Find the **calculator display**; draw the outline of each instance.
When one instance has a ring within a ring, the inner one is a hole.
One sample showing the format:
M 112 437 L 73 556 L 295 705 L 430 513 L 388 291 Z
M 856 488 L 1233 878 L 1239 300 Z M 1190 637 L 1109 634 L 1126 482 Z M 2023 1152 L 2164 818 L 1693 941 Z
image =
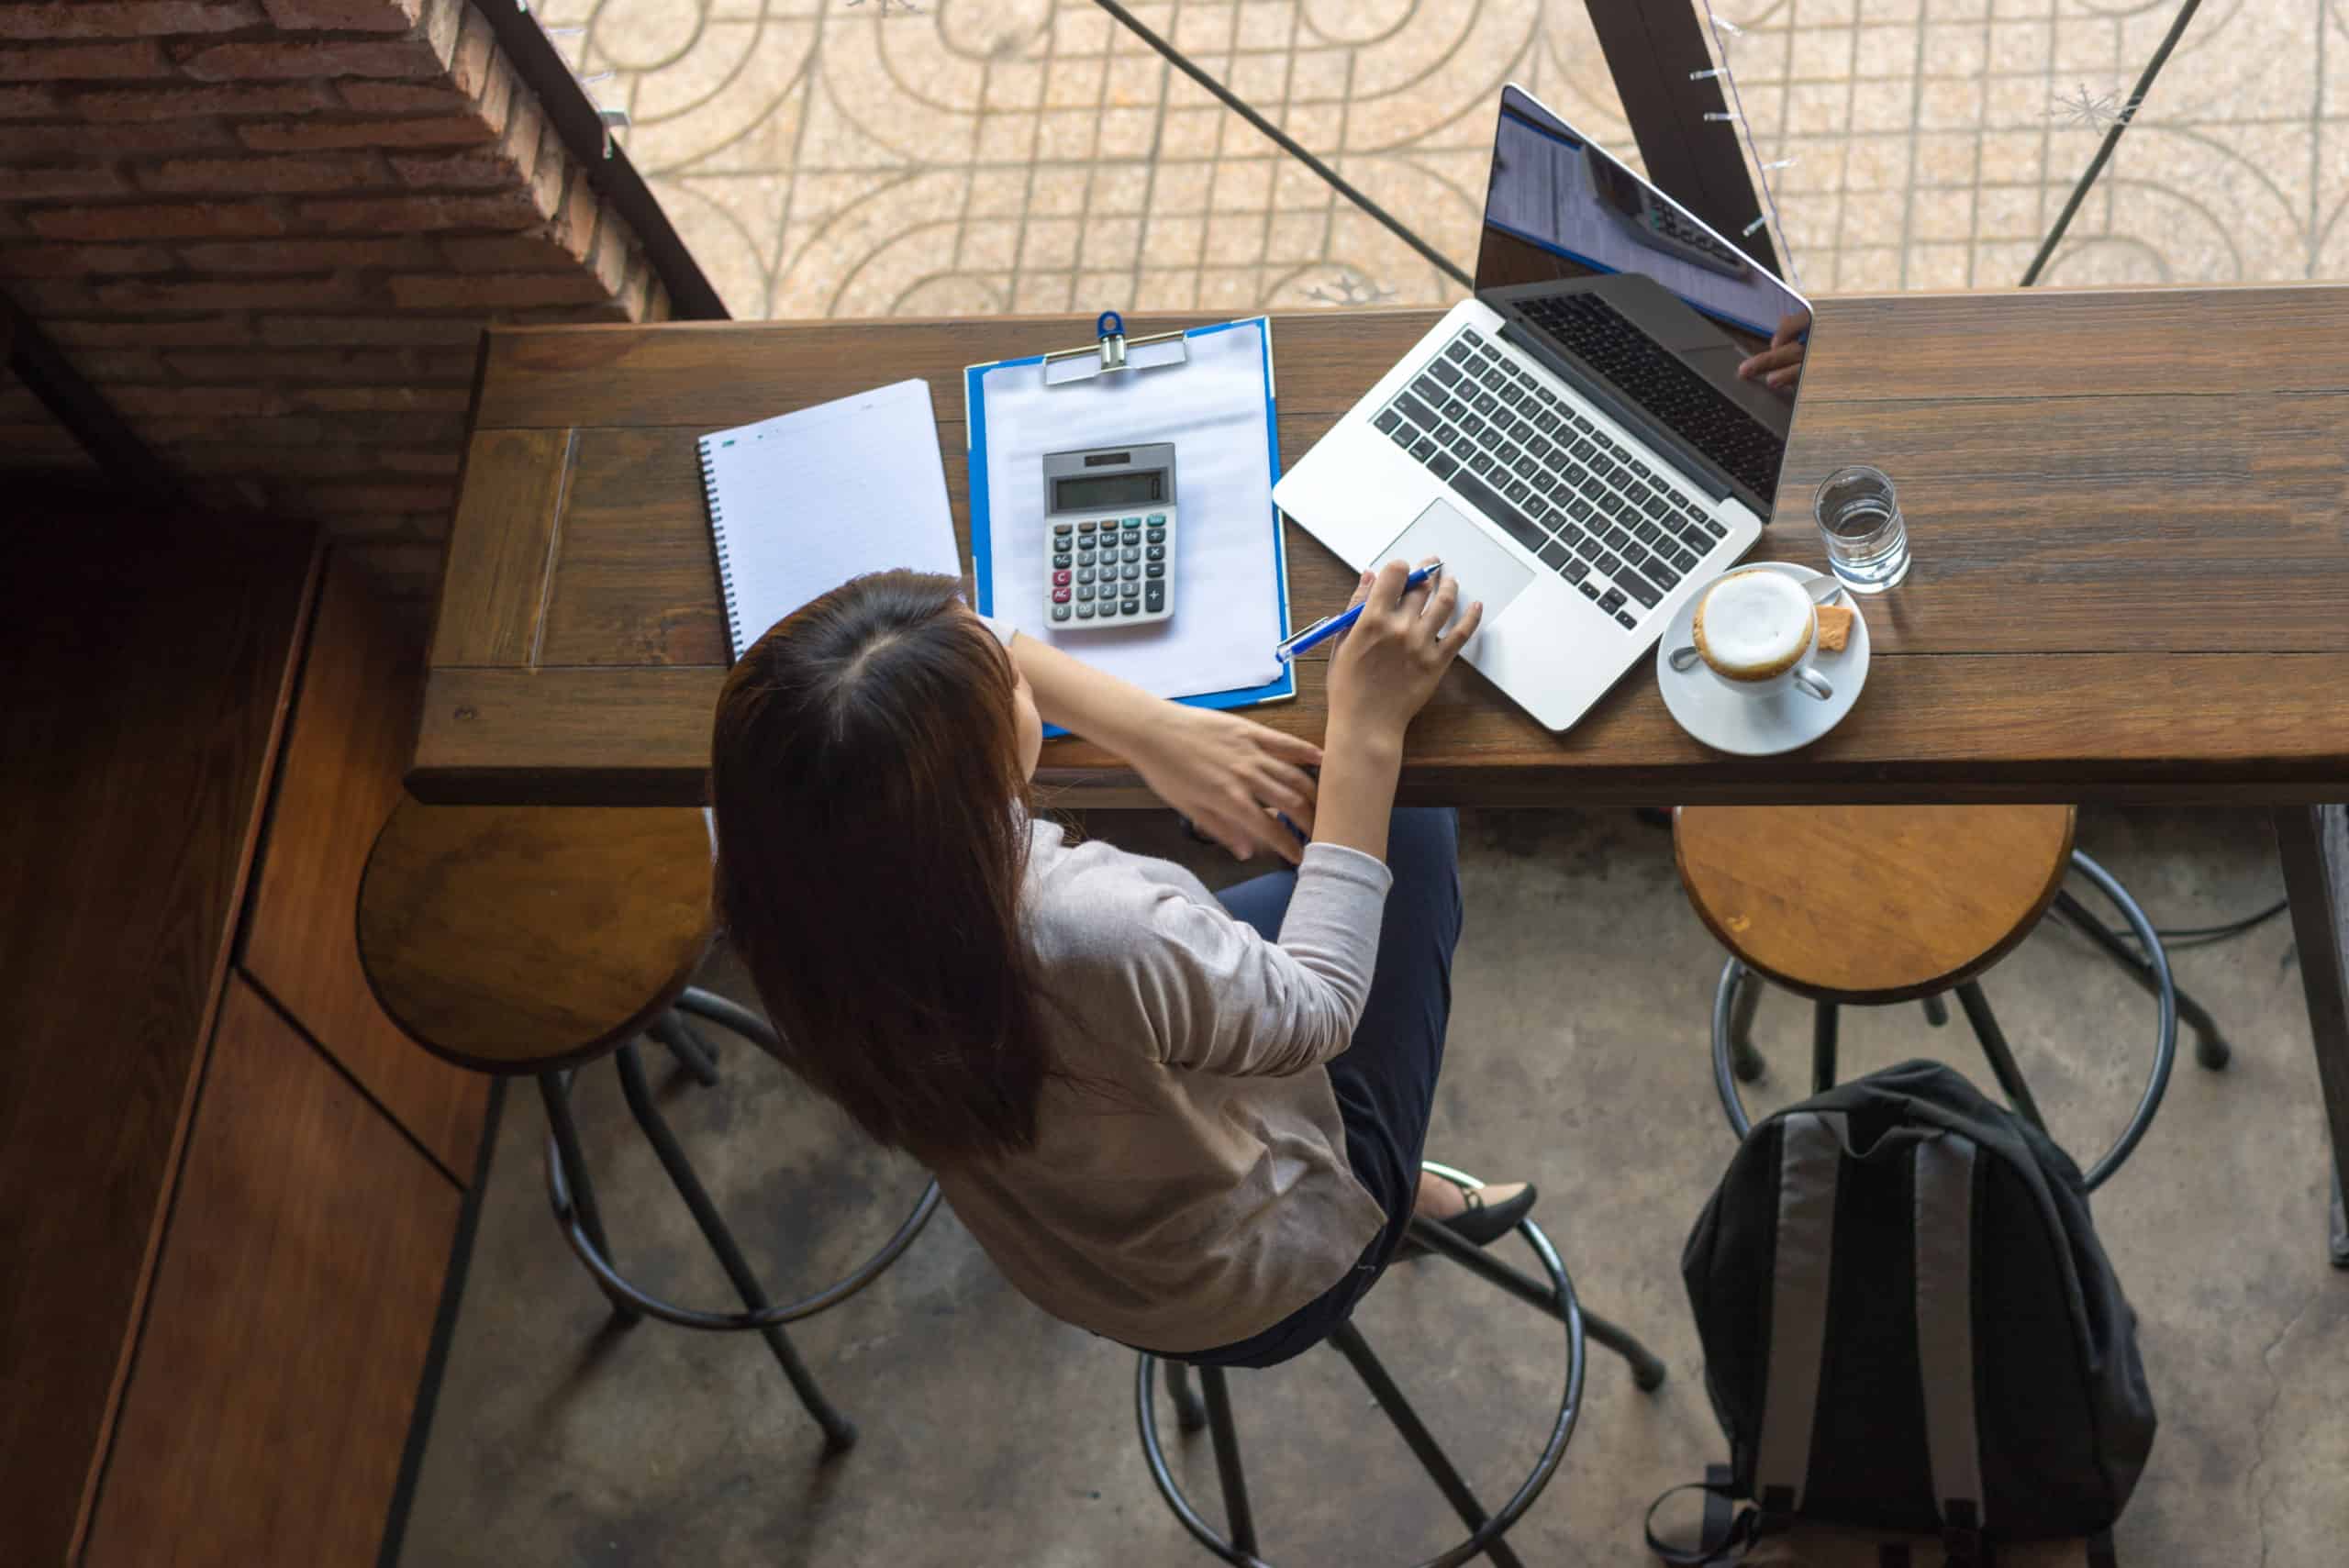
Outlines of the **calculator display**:
M 1097 510 L 1163 501 L 1163 471 L 1153 470 L 1095 476 L 1074 476 L 1054 479 L 1053 511 L 1064 512 Z

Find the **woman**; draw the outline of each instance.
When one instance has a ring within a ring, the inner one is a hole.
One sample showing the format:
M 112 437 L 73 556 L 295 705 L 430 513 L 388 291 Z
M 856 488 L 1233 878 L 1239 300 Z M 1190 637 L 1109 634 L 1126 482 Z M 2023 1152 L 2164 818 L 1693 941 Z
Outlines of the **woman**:
M 1324 748 L 1233 717 L 1167 703 L 967 610 L 953 579 L 890 572 L 852 581 L 777 624 L 733 667 L 716 712 L 712 775 L 723 915 L 785 1043 L 785 1062 L 879 1140 L 930 1165 L 957 1212 L 1013 1284 L 1051 1313 L 1139 1348 L 1224 1365 L 1268 1365 L 1302 1351 L 1340 1324 L 1394 1253 L 1416 1207 L 1481 1243 L 1504 1232 L 1532 1201 L 1531 1188 L 1491 1189 L 1470 1199 L 1419 1171 L 1449 1008 L 1449 960 L 1461 925 L 1452 812 L 1393 810 L 1404 731 L 1482 617 L 1450 579 L 1404 594 L 1405 567 L 1392 562 L 1360 584 L 1364 615 L 1330 660 Z M 1297 865 L 1213 896 L 1182 868 L 1065 836 L 1030 813 L 1030 788 L 1047 720 L 1126 757 L 1153 791 L 1244 859 L 1264 851 Z M 1312 836 L 1302 851 L 1276 812 Z

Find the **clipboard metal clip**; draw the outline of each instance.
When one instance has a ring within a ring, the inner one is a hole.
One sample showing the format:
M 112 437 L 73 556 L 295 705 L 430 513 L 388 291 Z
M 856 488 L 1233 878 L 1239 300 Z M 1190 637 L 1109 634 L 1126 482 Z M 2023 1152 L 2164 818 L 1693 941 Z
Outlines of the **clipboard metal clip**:
M 1041 357 L 1041 374 L 1046 386 L 1059 386 L 1094 379 L 1108 373 L 1152 369 L 1184 363 L 1188 359 L 1185 334 L 1179 330 L 1129 339 L 1119 312 L 1103 311 L 1097 321 L 1097 341 L 1083 347 L 1048 352 Z

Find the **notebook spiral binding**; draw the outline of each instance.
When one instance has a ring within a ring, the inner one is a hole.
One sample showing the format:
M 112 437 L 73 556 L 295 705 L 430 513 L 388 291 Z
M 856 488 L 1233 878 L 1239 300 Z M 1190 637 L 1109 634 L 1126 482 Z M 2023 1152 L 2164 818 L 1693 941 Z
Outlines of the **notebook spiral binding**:
M 729 558 L 718 487 L 707 440 L 700 443 L 700 463 L 722 598 L 731 643 L 738 648 L 743 644 L 736 589 Z

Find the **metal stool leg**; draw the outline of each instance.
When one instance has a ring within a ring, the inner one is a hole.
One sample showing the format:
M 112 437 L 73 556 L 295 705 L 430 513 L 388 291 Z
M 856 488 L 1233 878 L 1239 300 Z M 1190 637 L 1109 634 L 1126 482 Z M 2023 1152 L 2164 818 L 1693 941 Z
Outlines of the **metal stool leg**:
M 2159 995 L 2159 983 L 2148 960 L 2111 934 L 2110 929 L 2067 891 L 2058 891 L 2053 906 L 2054 912 L 2099 949 L 2150 994 Z M 2231 1050 L 2210 1014 L 2182 989 L 2172 984 L 2178 1017 L 2195 1032 L 2197 1062 L 2207 1070 L 2224 1069 L 2231 1058 Z
M 2045 1121 L 2030 1091 L 1978 982 L 1967 982 L 1956 989 L 1957 997 L 2007 1097 L 2016 1112 L 2043 1132 L 2046 1131 Z
M 690 1028 L 679 1013 L 673 1009 L 666 1012 L 651 1026 L 651 1032 L 679 1063 L 705 1087 L 713 1086 L 718 1082 L 718 1069 L 707 1047 Z
M 1627 1330 L 1585 1307 L 1581 1313 L 1586 1337 L 1625 1360 L 1631 1365 L 1636 1387 L 1644 1392 L 1653 1392 L 1663 1385 L 1666 1377 L 1665 1364 Z
M 1932 995 L 1921 999 L 1921 1006 L 1929 1025 L 1934 1028 L 1944 1028 L 1950 1019 L 1945 1001 L 1938 995 Z
M 1729 1038 L 1734 1072 L 1741 1082 L 1758 1083 L 1767 1071 L 1765 1061 L 1752 1042 L 1751 1030 L 1764 987 L 1761 978 L 1749 970 L 1742 971 L 1733 1002 L 1730 1023 Z
M 1483 1527 L 1489 1516 L 1359 1332 L 1351 1322 L 1339 1325 L 1329 1340 L 1346 1358 L 1464 1524 L 1474 1532 Z M 1499 1568 L 1522 1568 L 1521 1562 L 1505 1539 L 1494 1540 L 1486 1552 Z
M 612 1255 L 596 1205 L 568 1101 L 568 1074 L 550 1070 L 537 1075 L 568 1195 L 583 1229 L 599 1255 L 608 1261 Z M 625 1328 L 641 1321 L 642 1313 L 607 1289 L 615 1321 Z
M 2332 1177 L 2330 1214 L 2330 1256 L 2334 1267 L 2349 1267 L 2349 1204 L 2345 1204 L 2342 1179 L 2336 1163 Z
M 1207 1410 L 1190 1384 L 1188 1364 L 1176 1361 L 1169 1360 L 1163 1362 L 1168 1394 L 1176 1409 L 1179 1429 L 1185 1432 L 1196 1432 L 1207 1426 Z
M 1565 1313 L 1553 1288 L 1495 1257 L 1442 1225 L 1416 1216 L 1409 1224 L 1408 1236 L 1508 1293 L 1564 1322 Z M 1665 1382 L 1665 1364 L 1631 1334 L 1585 1307 L 1580 1310 L 1586 1337 L 1625 1359 L 1633 1372 L 1635 1385 L 1643 1391 L 1653 1391 Z
M 632 1042 L 618 1049 L 616 1058 L 623 1093 L 681 1197 L 686 1204 L 747 1307 L 757 1312 L 770 1303 L 653 1101 Z M 840 1453 L 854 1444 L 856 1427 L 829 1403 L 781 1327 L 770 1327 L 760 1330 L 805 1407 L 825 1433 L 827 1451 Z
M 1834 1086 L 1836 1082 L 1839 1008 L 1835 1002 L 1815 1002 L 1812 1080 L 1814 1094 L 1823 1093 Z
M 1210 1364 L 1199 1368 L 1213 1451 L 1225 1502 L 1230 1544 L 1235 1551 L 1252 1559 L 1257 1555 L 1257 1541 L 1230 1406 L 1224 1368 Z
M 693 1025 L 695 1017 L 708 1018 L 727 1028 L 740 1021 L 765 1022 L 760 1016 L 716 994 L 689 984 L 670 1010 L 707 1060 L 716 1066 L 722 1062 L 721 1042 L 705 1034 Z M 755 1030 L 746 1037 L 757 1042 L 761 1037 Z

